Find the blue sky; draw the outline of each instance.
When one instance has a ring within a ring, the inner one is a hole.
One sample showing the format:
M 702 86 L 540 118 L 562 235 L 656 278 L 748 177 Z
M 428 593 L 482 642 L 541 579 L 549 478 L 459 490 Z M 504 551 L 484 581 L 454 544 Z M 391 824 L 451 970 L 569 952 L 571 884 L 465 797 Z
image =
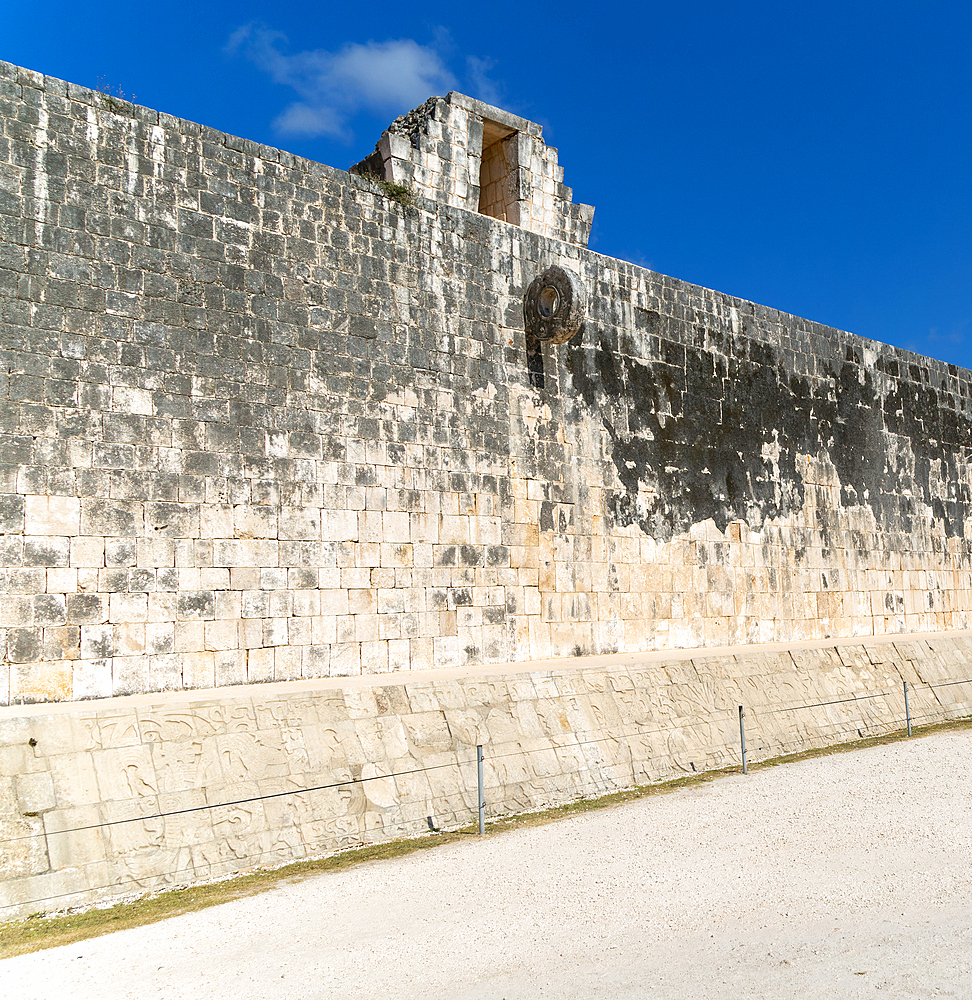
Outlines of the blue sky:
M 596 205 L 592 248 L 681 278 L 972 368 L 972 6 L 955 3 L 741 3 L 533 4 L 497 2 L 461 9 L 456 3 L 394 4 L 214 2 L 134 4 L 41 0 L 37 5 L 8 4 L 0 16 L 0 58 L 87 86 L 109 85 L 143 104 L 343 168 L 368 154 L 387 122 L 432 94 L 457 89 L 542 123 L 547 141 L 557 147 L 576 200 Z

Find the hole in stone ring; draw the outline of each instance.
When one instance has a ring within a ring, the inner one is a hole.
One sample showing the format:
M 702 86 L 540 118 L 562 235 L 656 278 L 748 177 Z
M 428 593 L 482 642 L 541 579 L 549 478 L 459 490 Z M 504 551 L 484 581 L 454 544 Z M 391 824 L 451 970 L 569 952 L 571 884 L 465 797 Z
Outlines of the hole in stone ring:
M 538 310 L 543 318 L 550 318 L 556 313 L 560 305 L 560 295 L 555 287 L 548 285 L 541 290 L 537 303 Z

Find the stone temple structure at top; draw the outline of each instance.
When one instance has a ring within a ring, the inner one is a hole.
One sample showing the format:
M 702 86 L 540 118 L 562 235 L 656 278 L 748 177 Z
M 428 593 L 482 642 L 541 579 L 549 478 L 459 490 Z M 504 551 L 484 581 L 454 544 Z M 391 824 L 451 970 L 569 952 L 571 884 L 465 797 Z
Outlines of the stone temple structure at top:
M 382 135 L 372 154 L 352 167 L 350 172 L 375 176 L 387 182 L 408 187 L 417 194 L 452 207 L 488 215 L 546 237 L 587 247 L 594 211 L 593 206 L 572 203 L 572 190 L 563 184 L 563 168 L 559 166 L 557 149 L 544 143 L 541 126 L 503 110 L 453 91 L 445 97 L 434 97 L 392 122 Z

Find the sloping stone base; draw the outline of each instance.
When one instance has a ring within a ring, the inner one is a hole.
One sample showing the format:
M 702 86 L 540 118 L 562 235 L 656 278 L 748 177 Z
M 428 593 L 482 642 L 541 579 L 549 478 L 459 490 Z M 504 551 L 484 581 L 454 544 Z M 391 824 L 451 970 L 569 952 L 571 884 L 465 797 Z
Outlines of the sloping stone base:
M 442 670 L 388 677 L 293 682 L 0 709 L 0 920 L 224 875 L 373 842 L 470 824 L 477 814 L 476 745 L 484 746 L 487 814 L 491 816 L 535 809 L 691 772 L 740 763 L 738 705 L 745 706 L 748 746 L 753 759 L 904 728 L 903 682 L 908 681 L 912 716 L 920 724 L 972 713 L 972 684 L 950 683 L 972 677 L 972 632 L 600 657 L 528 663 L 502 673 Z

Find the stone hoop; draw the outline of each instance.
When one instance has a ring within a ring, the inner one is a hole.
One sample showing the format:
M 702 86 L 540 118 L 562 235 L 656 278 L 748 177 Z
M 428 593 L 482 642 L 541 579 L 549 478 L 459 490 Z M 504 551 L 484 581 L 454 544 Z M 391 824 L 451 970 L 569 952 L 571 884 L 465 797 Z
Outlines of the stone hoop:
M 561 344 L 566 342 L 578 333 L 586 317 L 587 295 L 585 287 L 577 274 L 558 265 L 552 265 L 534 279 L 528 287 L 523 300 L 524 317 L 526 330 L 538 340 Z

